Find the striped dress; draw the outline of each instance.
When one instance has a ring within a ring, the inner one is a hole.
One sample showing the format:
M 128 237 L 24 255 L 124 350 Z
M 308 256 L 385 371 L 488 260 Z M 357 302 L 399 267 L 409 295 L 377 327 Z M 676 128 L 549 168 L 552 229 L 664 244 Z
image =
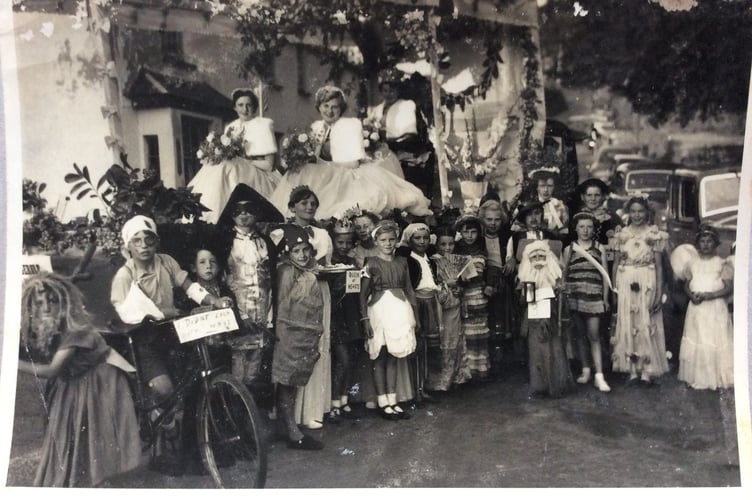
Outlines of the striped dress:
M 570 257 L 566 279 L 567 303 L 570 312 L 588 315 L 597 315 L 606 312 L 603 300 L 603 278 L 597 269 L 584 257 L 572 251 Z M 594 241 L 586 251 L 598 262 L 602 262 L 602 246 Z
M 490 331 L 488 321 L 488 297 L 482 292 L 486 284 L 484 277 L 480 275 L 467 281 L 462 281 L 463 292 L 461 309 L 462 313 L 461 323 L 462 333 L 465 337 L 466 346 L 465 365 L 469 369 L 473 379 L 483 379 L 488 377 L 490 367 L 489 354 L 489 341 Z M 476 248 L 463 245 L 459 241 L 455 247 L 456 253 L 486 260 L 486 256 Z

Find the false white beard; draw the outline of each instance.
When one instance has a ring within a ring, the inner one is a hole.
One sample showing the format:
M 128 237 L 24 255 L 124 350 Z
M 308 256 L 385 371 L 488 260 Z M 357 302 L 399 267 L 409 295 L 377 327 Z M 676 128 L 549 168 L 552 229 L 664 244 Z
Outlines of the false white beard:
M 548 269 L 544 268 L 537 269 L 532 268 L 527 272 L 525 278 L 520 274 L 520 280 L 523 281 L 535 283 L 536 289 L 549 288 L 553 288 L 556 283 L 556 278 L 552 276 Z

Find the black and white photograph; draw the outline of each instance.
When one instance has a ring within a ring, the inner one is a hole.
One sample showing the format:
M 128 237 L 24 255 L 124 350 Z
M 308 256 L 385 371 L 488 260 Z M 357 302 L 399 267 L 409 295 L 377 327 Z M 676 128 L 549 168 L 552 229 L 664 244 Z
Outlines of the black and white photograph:
M 313 489 L 338 495 L 353 489 L 475 489 L 467 494 L 564 488 L 664 496 L 664 488 L 716 488 L 723 497 L 743 498 L 752 482 L 748 276 L 752 219 L 752 134 L 746 127 L 752 95 L 752 0 L 10 0 L 0 10 L 3 250 L 1 264 L 0 405 L 0 491 L 18 498 L 31 487 L 106 488 L 134 495 L 161 489 Z

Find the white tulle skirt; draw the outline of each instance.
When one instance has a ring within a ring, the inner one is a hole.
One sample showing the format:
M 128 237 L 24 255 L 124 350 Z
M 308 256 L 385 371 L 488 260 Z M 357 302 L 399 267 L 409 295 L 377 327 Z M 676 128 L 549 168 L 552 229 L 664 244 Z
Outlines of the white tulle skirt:
M 191 181 L 188 186 L 192 188 L 194 193 L 201 193 L 200 203 L 210 210 L 202 215 L 202 219 L 210 223 L 216 223 L 232 192 L 239 183 L 243 183 L 251 187 L 267 199 L 271 196 L 278 184 L 281 176 L 278 172 L 257 167 L 254 161 L 243 158 L 235 158 L 230 160 L 226 160 L 219 164 L 208 164 L 203 166 Z
M 418 188 L 403 178 L 401 168 L 395 156 L 391 153 L 384 157 L 357 165 L 336 163 L 320 160 L 316 163 L 304 165 L 298 172 L 288 172 L 284 175 L 269 199 L 283 214 L 290 215 L 288 204 L 292 189 L 300 185 L 307 185 L 317 196 L 320 202 L 316 215 L 316 219 L 327 219 L 331 217 L 340 217 L 346 210 L 356 207 L 379 214 L 385 214 L 395 209 L 405 211 L 416 216 L 430 215 L 429 201 Z
M 367 349 L 371 360 L 377 359 L 382 347 L 386 347 L 388 352 L 394 357 L 403 358 L 414 352 L 416 347 L 415 328 L 415 320 L 412 307 L 408 302 L 395 296 L 390 290 L 386 290 L 376 303 L 368 306 L 368 315 L 370 319 L 370 324 L 374 334 L 372 338 L 367 339 Z

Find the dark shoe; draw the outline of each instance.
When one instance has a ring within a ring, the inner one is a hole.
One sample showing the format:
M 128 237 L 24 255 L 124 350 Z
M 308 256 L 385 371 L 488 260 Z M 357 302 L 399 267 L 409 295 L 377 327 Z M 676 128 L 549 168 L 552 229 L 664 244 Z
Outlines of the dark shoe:
M 342 422 L 342 414 L 340 408 L 332 408 L 329 413 L 325 417 L 325 422 L 332 424 L 338 424 Z
M 349 405 L 345 405 L 340 409 L 341 411 L 341 416 L 346 419 L 354 419 L 358 418 L 353 409 Z
M 419 398 L 422 402 L 427 403 L 438 403 L 440 399 L 436 396 L 431 394 L 424 390 L 421 390 L 419 394 L 420 394 Z
M 398 405 L 394 405 L 391 407 L 394 412 L 398 415 L 399 419 L 406 420 L 410 419 L 411 418 L 411 414 L 410 414 L 405 411 Z
M 322 442 L 315 439 L 305 434 L 301 439 L 294 441 L 288 440 L 287 444 L 287 448 L 291 449 L 306 450 L 320 450 L 324 448 L 324 444 Z
M 400 419 L 400 416 L 389 406 L 384 406 L 386 407 L 381 407 L 377 410 L 380 416 L 386 420 L 395 421 Z M 387 412 L 387 409 L 392 410 Z

